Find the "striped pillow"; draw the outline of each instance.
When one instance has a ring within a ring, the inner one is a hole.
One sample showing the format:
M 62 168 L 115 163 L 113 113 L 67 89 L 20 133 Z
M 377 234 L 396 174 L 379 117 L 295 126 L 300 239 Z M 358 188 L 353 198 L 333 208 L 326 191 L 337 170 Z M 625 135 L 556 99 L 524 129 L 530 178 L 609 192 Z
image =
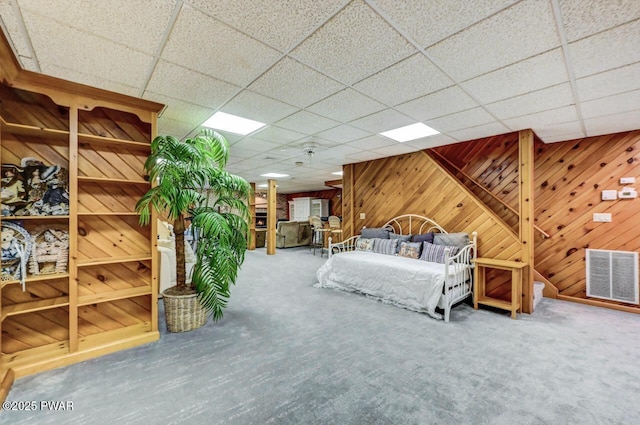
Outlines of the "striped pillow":
M 422 260 L 430 262 L 440 263 L 444 264 L 445 260 L 445 249 L 448 248 L 450 249 L 449 258 L 457 254 L 460 249 L 456 246 L 437 245 L 427 242 L 423 242 L 422 254 L 420 258 Z
M 391 255 L 395 255 L 398 243 L 398 239 L 390 239 L 374 238 L 373 252 L 382 254 Z

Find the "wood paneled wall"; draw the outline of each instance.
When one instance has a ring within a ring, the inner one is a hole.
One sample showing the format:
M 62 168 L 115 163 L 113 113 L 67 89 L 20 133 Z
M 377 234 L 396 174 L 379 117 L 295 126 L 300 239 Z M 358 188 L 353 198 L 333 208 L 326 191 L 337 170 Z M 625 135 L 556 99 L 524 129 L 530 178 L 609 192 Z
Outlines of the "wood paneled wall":
M 288 202 L 294 198 L 303 197 L 307 197 L 325 199 L 330 199 L 329 206 L 330 215 L 334 215 L 340 217 L 342 216 L 342 189 L 328 189 L 328 190 L 305 192 L 296 193 L 290 194 L 286 194 L 287 200 Z M 288 216 L 288 209 L 287 214 Z
M 636 224 L 640 215 L 640 199 L 608 201 L 601 201 L 601 191 L 607 189 L 620 190 L 623 186 L 619 184 L 620 177 L 634 177 L 640 181 L 640 166 L 638 154 L 640 150 L 640 130 L 549 144 L 537 140 L 535 147 L 535 187 L 534 191 L 535 223 L 552 236 L 545 240 L 536 233 L 535 256 L 535 269 L 559 289 L 559 296 L 581 300 L 586 298 L 585 248 L 640 251 L 640 228 Z M 517 134 L 507 134 L 434 149 L 506 203 L 516 209 L 518 205 L 517 176 Z M 613 223 L 593 223 L 591 214 L 600 212 L 612 213 Z
M 520 260 L 521 247 L 517 235 L 485 206 L 429 156 L 424 151 L 409 154 L 348 165 L 343 168 L 343 229 L 346 237 L 358 234 L 363 226 L 378 227 L 393 217 L 403 214 L 411 213 L 423 215 L 433 219 L 449 232 L 478 232 L 479 255 L 510 260 Z M 504 280 L 497 279 L 494 286 L 487 287 L 489 292 L 503 285 Z M 360 219 L 361 213 L 365 213 L 365 219 Z

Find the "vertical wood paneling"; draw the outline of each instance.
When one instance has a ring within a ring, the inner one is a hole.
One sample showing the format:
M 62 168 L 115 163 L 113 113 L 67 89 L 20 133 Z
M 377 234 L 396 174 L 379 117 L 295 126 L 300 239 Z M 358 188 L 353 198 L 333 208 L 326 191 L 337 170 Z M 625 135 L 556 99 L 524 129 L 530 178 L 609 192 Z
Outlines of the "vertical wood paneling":
M 256 184 L 252 182 L 250 183 L 251 189 L 251 193 L 248 200 L 249 212 L 250 218 L 248 239 L 248 250 L 255 250 L 256 246 L 256 240 L 255 242 L 256 232 L 256 198 L 255 194 Z
M 267 202 L 267 236 L 266 234 L 267 255 L 275 255 L 276 252 L 275 239 L 277 216 L 276 209 L 277 187 L 276 180 L 268 179 Z

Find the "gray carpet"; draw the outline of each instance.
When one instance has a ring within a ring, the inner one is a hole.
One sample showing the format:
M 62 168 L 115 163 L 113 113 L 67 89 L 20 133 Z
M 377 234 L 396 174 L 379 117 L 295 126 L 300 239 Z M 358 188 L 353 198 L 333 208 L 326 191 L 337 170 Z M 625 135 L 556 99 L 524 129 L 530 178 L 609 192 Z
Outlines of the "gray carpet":
M 278 250 L 277 256 L 266 256 L 264 248 L 249 253 L 223 321 L 186 334 L 167 334 L 164 328 L 159 342 L 17 380 L 7 399 L 14 401 L 46 400 L 73 401 L 73 412 L 1 412 L 0 422 L 10 424 L 315 424 L 640 424 L 640 316 L 544 298 L 535 313 L 512 321 L 507 313 L 485 310 L 475 311 L 465 303 L 453 309 L 450 324 L 353 294 L 313 287 L 316 269 L 324 262 L 305 248 Z

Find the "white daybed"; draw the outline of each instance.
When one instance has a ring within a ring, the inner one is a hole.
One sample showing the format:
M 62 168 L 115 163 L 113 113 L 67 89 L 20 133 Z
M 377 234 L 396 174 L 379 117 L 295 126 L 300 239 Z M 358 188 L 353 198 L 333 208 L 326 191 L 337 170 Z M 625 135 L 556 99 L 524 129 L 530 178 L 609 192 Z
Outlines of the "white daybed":
M 472 289 L 473 266 L 472 259 L 476 258 L 477 234 L 472 232 L 469 243 L 453 256 L 449 256 L 449 250 L 445 248 L 444 263 L 435 263 L 412 258 L 356 250 L 356 244 L 361 235 L 355 236 L 334 245 L 329 238 L 329 259 L 317 272 L 317 287 L 332 288 L 364 294 L 370 297 L 415 311 L 427 313 L 432 317 L 449 321 L 451 307 L 471 295 Z M 397 235 L 420 234 L 431 232 L 448 233 L 433 220 L 419 215 L 407 214 L 392 219 L 382 227 Z M 436 307 L 444 309 L 444 316 L 436 312 Z

